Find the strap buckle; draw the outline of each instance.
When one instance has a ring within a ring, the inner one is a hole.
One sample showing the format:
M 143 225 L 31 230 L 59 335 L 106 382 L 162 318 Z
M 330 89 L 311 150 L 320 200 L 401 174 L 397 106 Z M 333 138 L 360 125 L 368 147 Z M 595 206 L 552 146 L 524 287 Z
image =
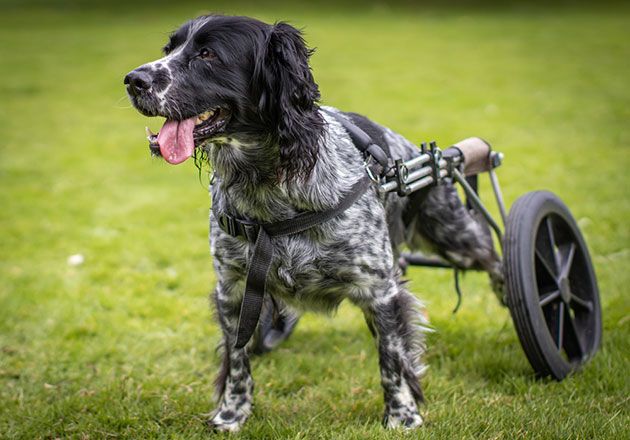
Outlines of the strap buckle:
M 256 242 L 260 226 L 259 224 L 252 222 L 245 221 L 237 219 L 226 213 L 221 213 L 217 215 L 217 220 L 220 228 L 229 235 L 235 238 L 241 238 L 253 243 Z
M 380 183 L 380 179 L 376 174 L 373 168 L 373 165 L 377 165 L 372 163 L 374 159 L 372 155 L 368 154 L 366 154 L 363 165 L 370 180 L 377 184 Z
M 233 217 L 227 214 L 223 213 L 219 215 L 218 221 L 219 225 L 223 231 L 234 237 L 238 236 L 237 224 Z

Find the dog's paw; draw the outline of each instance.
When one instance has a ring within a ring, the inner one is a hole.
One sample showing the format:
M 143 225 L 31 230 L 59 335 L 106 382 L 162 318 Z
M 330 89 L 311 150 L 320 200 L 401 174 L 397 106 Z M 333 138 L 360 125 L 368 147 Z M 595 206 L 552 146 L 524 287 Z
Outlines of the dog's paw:
M 236 432 L 240 430 L 244 424 L 248 416 L 244 414 L 239 415 L 229 410 L 216 411 L 218 412 L 206 423 L 212 430 L 222 432 Z
M 389 414 L 385 414 L 383 422 L 384 426 L 388 429 L 413 429 L 421 427 L 423 424 L 423 420 L 422 416 L 418 413 L 406 412 L 407 413 Z
M 235 421 L 231 422 L 218 422 L 213 419 L 207 422 L 209 427 L 214 431 L 219 432 L 237 432 L 242 428 L 242 424 Z

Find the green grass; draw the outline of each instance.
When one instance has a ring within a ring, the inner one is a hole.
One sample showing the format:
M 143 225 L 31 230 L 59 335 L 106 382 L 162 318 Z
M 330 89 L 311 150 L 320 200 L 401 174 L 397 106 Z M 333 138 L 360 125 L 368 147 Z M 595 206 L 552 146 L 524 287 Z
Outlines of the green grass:
M 473 134 L 487 137 L 507 158 L 499 174 L 508 203 L 527 191 L 545 188 L 558 193 L 573 210 L 590 246 L 599 279 L 604 315 L 604 347 L 583 371 L 561 383 L 535 380 L 514 332 L 508 312 L 497 305 L 482 274 L 466 275 L 464 304 L 457 316 L 450 313 L 456 301 L 449 272 L 411 269 L 411 289 L 426 300 L 436 332 L 429 337 L 426 426 L 415 433 L 385 432 L 381 427 L 382 401 L 375 348 L 358 311 L 344 304 L 335 317 L 306 315 L 291 340 L 276 352 L 252 362 L 256 386 L 256 411 L 239 438 L 430 438 L 434 439 L 629 438 L 630 268 L 630 124 L 630 8 L 491 6 L 439 7 L 437 2 L 426 8 L 406 5 L 357 7 L 357 3 L 322 7 L 226 3 L 214 9 L 251 15 L 270 21 L 285 19 L 306 28 L 307 41 L 318 49 L 312 63 L 325 103 L 366 114 L 417 141 L 435 139 L 443 146 Z M 207 243 L 208 196 L 191 162 L 175 168 L 148 157 L 143 126 L 160 127 L 157 120 L 146 120 L 129 107 L 121 82 L 125 72 L 157 56 L 168 32 L 189 17 L 213 7 L 213 3 L 135 5 L 131 2 L 87 8 L 42 2 L 28 9 L 13 1 L 0 12 L 0 336 L 0 438 L 201 438 L 210 436 L 202 423 L 210 409 L 219 335 L 206 299 L 214 283 Z M 79 252 L 86 257 L 84 265 L 69 267 L 66 257 Z

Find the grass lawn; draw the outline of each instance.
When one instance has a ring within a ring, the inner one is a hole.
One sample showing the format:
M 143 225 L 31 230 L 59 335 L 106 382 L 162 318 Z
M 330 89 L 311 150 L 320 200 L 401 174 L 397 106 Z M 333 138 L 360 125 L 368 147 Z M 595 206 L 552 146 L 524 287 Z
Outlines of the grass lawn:
M 203 438 L 211 436 L 202 423 L 210 410 L 219 336 L 206 299 L 215 282 L 207 242 L 209 197 L 191 161 L 176 168 L 149 157 L 143 126 L 159 129 L 162 121 L 145 119 L 129 106 L 121 83 L 125 72 L 157 56 L 168 32 L 190 17 L 210 9 L 252 15 L 267 21 L 286 19 L 305 28 L 307 41 L 319 49 L 311 61 L 326 104 L 364 113 L 417 141 L 435 139 L 444 146 L 467 136 L 482 135 L 507 156 L 499 175 L 508 204 L 530 189 L 549 189 L 559 194 L 572 209 L 588 241 L 599 278 L 604 318 L 603 348 L 582 372 L 559 383 L 535 379 L 519 344 L 507 310 L 498 306 L 482 274 L 466 274 L 463 305 L 456 315 L 450 314 L 456 300 L 449 271 L 412 269 L 409 274 L 412 290 L 427 302 L 435 332 L 429 338 L 429 372 L 423 383 L 428 401 L 425 427 L 413 433 L 387 432 L 379 426 L 383 408 L 375 347 L 358 310 L 344 304 L 334 318 L 307 314 L 288 343 L 270 355 L 252 361 L 257 401 L 252 419 L 238 438 L 347 439 L 429 438 L 433 439 L 630 438 L 630 177 L 630 9 L 618 7 L 493 7 L 487 2 L 481 7 L 358 6 L 359 2 L 326 6 L 225 2 L 137 4 L 119 3 L 84 7 L 43 2 L 28 8 L 15 1 L 0 4 L 0 438 Z M 68 266 L 68 256 L 79 253 L 86 257 L 83 265 Z

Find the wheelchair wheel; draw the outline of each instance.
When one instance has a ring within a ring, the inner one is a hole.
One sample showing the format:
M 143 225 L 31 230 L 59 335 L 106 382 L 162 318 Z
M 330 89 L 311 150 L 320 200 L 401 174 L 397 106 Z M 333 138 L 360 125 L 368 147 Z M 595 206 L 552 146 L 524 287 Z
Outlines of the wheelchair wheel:
M 536 191 L 525 194 L 515 202 L 508 216 L 504 241 L 504 267 L 507 284 L 507 301 L 521 344 L 530 363 L 538 376 L 550 376 L 559 381 L 580 367 L 593 356 L 601 342 L 602 327 L 601 310 L 597 282 L 586 244 L 570 211 L 558 197 L 548 191 Z

